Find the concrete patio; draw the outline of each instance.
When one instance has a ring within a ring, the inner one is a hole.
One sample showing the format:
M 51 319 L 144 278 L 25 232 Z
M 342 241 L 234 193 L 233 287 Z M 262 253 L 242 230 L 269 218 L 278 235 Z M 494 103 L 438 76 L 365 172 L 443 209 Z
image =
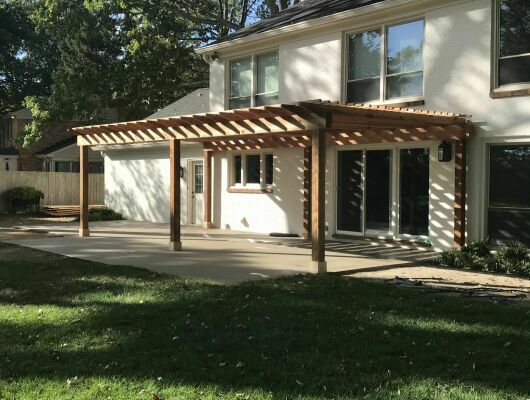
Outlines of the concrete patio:
M 311 258 L 310 242 L 295 238 L 273 238 L 269 236 L 222 230 L 206 230 L 194 227 L 182 227 L 183 252 L 168 251 L 168 224 L 127 221 L 91 222 L 91 237 L 78 238 L 78 223 L 47 224 L 21 228 L 29 228 L 33 231 L 48 232 L 58 236 L 42 238 L 10 240 L 15 244 L 68 256 L 110 264 L 138 266 L 158 272 L 211 280 L 220 283 L 235 283 L 247 280 L 283 276 L 308 272 Z M 328 272 L 348 274 L 384 270 L 408 266 L 418 262 L 427 262 L 434 254 L 427 249 L 365 241 L 336 241 L 327 242 Z

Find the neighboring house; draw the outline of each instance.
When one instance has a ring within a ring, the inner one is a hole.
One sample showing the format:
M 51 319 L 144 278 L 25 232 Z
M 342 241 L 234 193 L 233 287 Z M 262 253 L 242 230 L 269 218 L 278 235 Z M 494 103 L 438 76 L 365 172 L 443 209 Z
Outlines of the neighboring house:
M 72 136 L 35 154 L 37 157 L 42 160 L 42 171 L 49 172 L 71 172 L 78 173 L 80 168 L 79 155 L 79 151 L 76 142 L 76 137 Z M 100 152 L 93 150 L 89 154 L 89 173 L 104 173 L 104 164 L 103 157 Z
M 76 123 L 67 124 L 50 132 L 46 132 L 40 140 L 29 149 L 17 150 L 13 145 L 13 140 L 16 134 L 23 130 L 25 126 L 33 121 L 30 109 L 25 108 L 20 110 L 8 113 L 2 118 L 2 123 L 0 127 L 0 149 L 1 171 L 37 171 L 60 172 L 79 172 L 79 153 L 75 144 L 76 138 L 69 129 Z M 91 151 L 89 156 L 92 163 L 90 169 L 97 173 L 103 173 L 103 157 L 97 152 Z M 116 112 L 110 109 L 106 109 L 103 114 L 103 120 L 108 121 L 114 121 L 118 118 Z
M 282 146 L 265 133 L 293 123 L 277 118 L 258 120 L 249 128 L 242 125 L 252 118 L 252 110 L 228 113 L 223 110 L 303 102 L 304 109 L 323 111 L 332 118 L 321 123 L 326 127 L 325 175 L 325 228 L 327 236 L 340 235 L 430 241 L 436 250 L 452 247 L 459 229 L 466 224 L 468 241 L 488 238 L 494 242 L 512 239 L 530 243 L 530 26 L 530 2 L 526 0 L 306 0 L 272 17 L 234 33 L 197 51 L 210 63 L 209 103 L 196 100 L 202 96 L 182 98 L 168 114 L 155 114 L 152 118 L 209 112 L 202 116 L 83 128 L 77 132 L 98 141 L 105 156 L 107 203 L 130 218 L 151 221 L 169 221 L 169 153 L 167 145 L 155 130 L 173 129 L 172 134 L 188 137 L 198 136 L 197 142 L 181 147 L 181 223 L 201 223 L 202 214 L 197 208 L 197 194 L 203 194 L 202 146 L 213 154 L 212 203 L 213 225 L 221 228 L 266 233 L 274 232 L 304 234 L 306 178 L 304 173 L 306 154 L 302 148 Z M 314 99 L 389 106 L 376 112 L 368 106 L 333 108 L 306 103 Z M 450 134 L 450 126 L 437 126 L 448 119 L 463 124 L 466 134 L 456 141 Z M 237 126 L 234 140 L 214 140 L 212 130 Z M 139 144 L 129 144 L 127 137 L 108 138 L 119 131 L 132 132 Z M 244 139 L 242 132 L 263 132 L 259 143 Z M 271 112 L 295 113 L 293 119 L 300 121 L 294 107 L 270 108 Z M 381 114 L 387 122 L 395 112 L 395 126 L 379 125 Z M 465 184 L 467 179 L 467 212 L 464 220 Z M 466 140 L 470 120 L 475 132 Z

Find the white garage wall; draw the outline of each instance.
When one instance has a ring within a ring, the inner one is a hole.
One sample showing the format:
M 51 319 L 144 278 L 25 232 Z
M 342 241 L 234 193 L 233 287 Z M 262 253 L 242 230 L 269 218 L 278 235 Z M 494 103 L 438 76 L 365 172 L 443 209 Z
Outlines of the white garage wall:
M 165 146 L 136 148 L 132 147 L 116 150 L 110 149 L 104 150 L 105 166 L 105 205 L 123 214 L 125 218 L 140 221 L 169 222 L 169 184 L 170 180 L 169 147 Z M 183 145 L 181 149 L 181 166 L 185 169 L 184 176 L 181 180 L 181 224 L 187 224 L 187 179 L 189 175 L 187 169 L 187 159 L 203 159 L 202 147 L 197 145 Z

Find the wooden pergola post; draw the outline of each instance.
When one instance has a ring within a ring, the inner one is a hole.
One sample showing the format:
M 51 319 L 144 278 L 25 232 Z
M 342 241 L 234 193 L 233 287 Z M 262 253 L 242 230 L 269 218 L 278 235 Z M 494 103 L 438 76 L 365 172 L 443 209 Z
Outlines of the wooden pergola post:
M 89 236 L 88 219 L 89 206 L 88 201 L 88 192 L 89 188 L 88 179 L 88 152 L 89 146 L 83 145 L 79 146 L 80 152 L 80 220 L 79 237 L 85 237 Z
M 204 169 L 203 173 L 204 177 L 204 197 L 203 204 L 204 208 L 203 217 L 203 227 L 206 229 L 211 229 L 213 225 L 212 222 L 212 163 L 212 151 L 206 150 L 206 148 L 203 152 L 204 156 Z
M 310 271 L 313 273 L 323 273 L 327 272 L 327 264 L 325 260 L 325 170 L 326 148 L 325 129 L 316 129 L 312 131 L 311 188 L 311 230 L 312 252 L 312 259 Z
M 181 145 L 180 140 L 172 139 L 170 141 L 170 238 L 169 249 L 172 251 L 182 251 L 180 218 L 181 216 L 180 182 L 180 161 Z
M 304 148 L 303 153 L 303 238 L 307 240 L 311 238 L 311 182 L 312 170 L 311 166 L 312 150 L 311 146 L 309 146 Z
M 466 238 L 466 173 L 467 165 L 466 144 L 467 140 L 464 138 L 455 142 L 455 191 L 454 214 L 454 248 L 460 248 L 465 246 Z

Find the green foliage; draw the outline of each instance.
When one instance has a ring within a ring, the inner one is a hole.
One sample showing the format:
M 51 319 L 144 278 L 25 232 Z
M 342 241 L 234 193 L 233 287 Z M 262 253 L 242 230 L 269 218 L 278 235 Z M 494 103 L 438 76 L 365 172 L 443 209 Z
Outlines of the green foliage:
M 122 220 L 124 219 L 121 213 L 116 212 L 113 210 L 107 208 L 104 208 L 100 209 L 96 209 L 90 210 L 89 215 L 89 221 L 109 221 Z
M 23 187 L 16 187 L 8 190 L 4 192 L 4 195 L 8 201 L 25 201 L 29 202 L 34 201 L 38 201 L 44 198 L 44 194 L 40 191 L 33 187 L 27 186 Z
M 486 240 L 473 242 L 461 249 L 451 249 L 442 253 L 436 262 L 441 266 L 453 268 L 479 270 L 489 272 L 507 273 L 530 277 L 530 258 L 528 248 L 522 244 L 517 242 L 509 242 L 504 244 L 494 251 Z
M 530 257 L 528 253 L 528 248 L 521 243 L 512 241 L 505 244 L 496 252 L 495 257 L 496 263 L 501 271 L 517 275 L 530 276 Z

